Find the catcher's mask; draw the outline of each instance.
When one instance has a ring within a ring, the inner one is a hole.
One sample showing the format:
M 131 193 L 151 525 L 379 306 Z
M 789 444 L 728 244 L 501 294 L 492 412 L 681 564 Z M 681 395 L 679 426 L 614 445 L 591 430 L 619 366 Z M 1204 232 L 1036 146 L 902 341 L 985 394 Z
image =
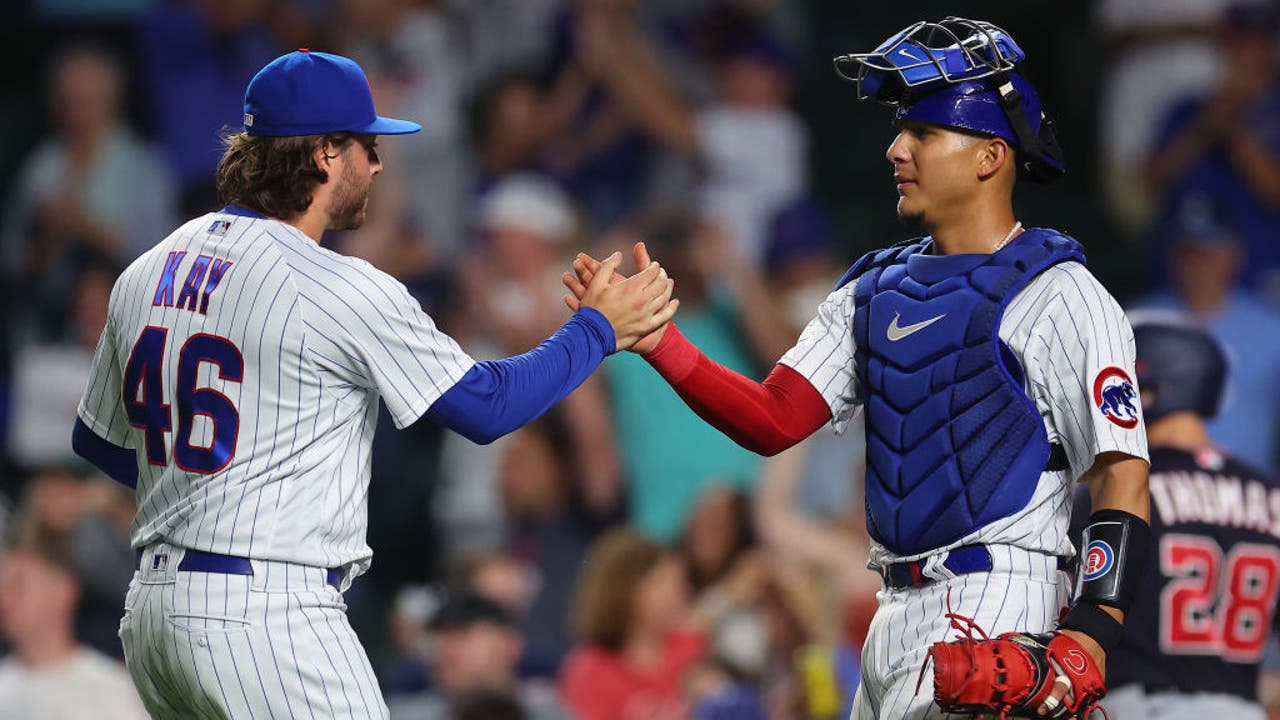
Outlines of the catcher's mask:
M 1005 139 L 1017 150 L 1021 176 L 1036 182 L 1048 182 L 1066 173 L 1053 125 L 1043 111 L 1038 94 L 1024 77 L 1013 70 L 1026 55 L 1007 32 L 990 23 L 949 16 L 940 22 L 919 21 L 888 38 L 871 52 L 842 55 L 833 59 L 837 74 L 856 84 L 859 100 L 872 99 L 896 108 L 895 122 L 914 120 Z

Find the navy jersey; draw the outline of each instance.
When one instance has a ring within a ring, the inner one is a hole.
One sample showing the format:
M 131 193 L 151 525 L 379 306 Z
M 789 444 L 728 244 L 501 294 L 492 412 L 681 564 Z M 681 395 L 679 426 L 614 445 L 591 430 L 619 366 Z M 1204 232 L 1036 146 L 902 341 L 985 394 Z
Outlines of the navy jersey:
M 1273 621 L 1280 581 L 1280 485 L 1251 467 L 1213 450 L 1193 452 L 1165 447 L 1152 447 L 1150 475 L 1152 551 L 1134 606 L 1126 617 L 1121 643 L 1107 659 L 1107 687 L 1115 688 L 1136 683 L 1151 691 L 1205 692 L 1226 693 L 1255 701 L 1259 665 Z M 1090 512 L 1088 492 L 1078 494 L 1072 525 L 1082 530 Z

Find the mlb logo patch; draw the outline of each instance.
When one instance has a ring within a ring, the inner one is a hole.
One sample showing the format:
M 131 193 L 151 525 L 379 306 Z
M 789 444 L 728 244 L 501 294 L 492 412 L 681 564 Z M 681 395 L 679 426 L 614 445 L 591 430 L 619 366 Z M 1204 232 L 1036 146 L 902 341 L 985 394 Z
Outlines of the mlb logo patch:
M 167 553 L 157 552 L 152 556 L 151 565 L 151 569 L 154 571 L 162 571 L 166 568 L 169 557 Z
M 211 225 L 207 232 L 213 234 L 223 236 L 225 235 L 231 226 L 233 221 L 229 220 L 215 220 Z
M 1093 384 L 1093 398 L 1095 405 L 1106 419 L 1123 429 L 1133 429 L 1137 427 L 1140 417 L 1137 404 L 1138 400 L 1132 380 L 1124 370 L 1118 367 L 1111 366 L 1099 371 Z

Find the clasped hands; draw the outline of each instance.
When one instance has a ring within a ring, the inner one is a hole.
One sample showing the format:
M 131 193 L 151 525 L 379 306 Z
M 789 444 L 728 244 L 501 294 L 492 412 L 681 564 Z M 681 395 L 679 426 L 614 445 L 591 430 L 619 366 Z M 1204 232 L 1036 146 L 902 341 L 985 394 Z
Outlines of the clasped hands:
M 615 272 L 621 261 L 621 252 L 616 252 L 601 262 L 584 253 L 579 253 L 573 263 L 573 273 L 565 272 L 561 279 L 570 292 L 563 297 L 567 306 L 575 312 L 581 307 L 591 307 L 603 314 L 613 327 L 616 339 L 616 350 L 630 350 L 642 354 L 650 352 L 657 344 L 679 305 L 679 300 L 671 298 L 675 283 L 657 261 L 652 263 L 643 242 L 637 242 L 632 253 L 638 272 L 627 278 Z

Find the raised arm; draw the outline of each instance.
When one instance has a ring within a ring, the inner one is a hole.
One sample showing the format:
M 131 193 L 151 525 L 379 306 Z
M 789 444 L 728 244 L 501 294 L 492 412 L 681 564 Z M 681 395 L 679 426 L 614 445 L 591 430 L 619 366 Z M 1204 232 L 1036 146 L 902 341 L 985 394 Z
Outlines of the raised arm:
M 586 2 L 580 12 L 580 60 L 591 75 L 605 86 L 610 96 L 625 114 L 660 142 L 681 151 L 692 152 L 697 149 L 695 114 L 681 101 L 662 75 L 655 55 L 629 15 L 617 9 Z

